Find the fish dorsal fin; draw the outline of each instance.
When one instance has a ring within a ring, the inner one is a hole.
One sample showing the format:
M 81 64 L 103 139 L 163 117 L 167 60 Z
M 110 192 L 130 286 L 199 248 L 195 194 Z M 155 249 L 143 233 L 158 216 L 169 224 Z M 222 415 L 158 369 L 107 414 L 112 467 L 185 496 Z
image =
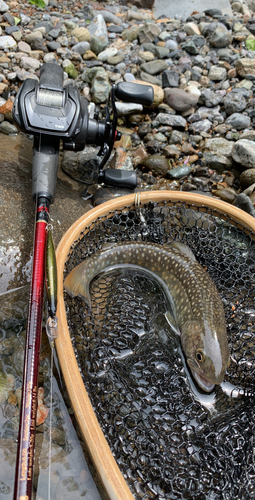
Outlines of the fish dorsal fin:
M 116 246 L 117 243 L 115 242 L 106 242 L 108 243 L 104 243 L 101 248 L 101 251 L 105 251 L 110 249 L 115 246 Z
M 194 262 L 196 259 L 191 249 L 186 245 L 182 243 L 177 241 L 174 241 L 170 243 L 169 246 L 175 249 L 179 252 L 185 255 Z

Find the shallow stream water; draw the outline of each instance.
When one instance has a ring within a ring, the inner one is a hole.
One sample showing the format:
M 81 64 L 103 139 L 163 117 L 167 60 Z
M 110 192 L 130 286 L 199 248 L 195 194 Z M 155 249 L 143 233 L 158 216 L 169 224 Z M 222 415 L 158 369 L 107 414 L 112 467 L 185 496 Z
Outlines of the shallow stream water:
M 49 433 L 50 413 L 42 424 L 37 427 L 34 475 L 34 498 L 41 500 L 51 500 L 71 499 L 99 500 L 105 496 L 101 496 L 85 457 L 86 453 L 83 442 L 79 438 L 76 424 L 57 362 L 56 356 L 54 356 L 53 375 L 53 390 L 52 407 L 50 400 L 50 392 L 51 352 L 48 340 L 43 327 L 40 361 L 39 380 L 39 386 L 44 388 L 45 407 L 51 408 L 52 434 L 52 441 L 51 464 L 49 460 Z M 0 441 L 0 498 L 4 500 L 12 500 L 13 494 L 19 418 L 19 410 L 22 381 L 25 329 L 29 290 L 27 286 L 0 296 Z M 49 486 L 50 479 L 50 497 L 48 496 Z M 49 466 L 51 470 L 49 478 Z

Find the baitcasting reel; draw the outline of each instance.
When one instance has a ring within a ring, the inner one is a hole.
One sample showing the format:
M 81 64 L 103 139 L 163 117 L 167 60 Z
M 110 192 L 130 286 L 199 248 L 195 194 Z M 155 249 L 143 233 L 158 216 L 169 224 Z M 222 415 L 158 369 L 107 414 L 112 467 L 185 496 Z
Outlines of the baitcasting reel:
M 152 103 L 154 95 L 152 86 L 131 83 L 122 82 L 112 87 L 111 99 L 113 118 L 111 123 L 108 107 L 105 107 L 106 121 L 99 121 L 89 112 L 87 100 L 81 96 L 77 88 L 71 85 L 63 87 L 63 69 L 55 63 L 45 63 L 40 70 L 40 83 L 33 79 L 27 79 L 22 85 L 16 97 L 13 109 L 13 118 L 22 132 L 33 134 L 35 138 L 35 145 L 40 140 L 40 145 L 49 146 L 55 140 L 62 140 L 64 149 L 76 151 L 83 150 L 87 143 L 101 146 L 98 155 L 102 157 L 98 176 L 99 182 L 134 189 L 137 184 L 136 173 L 122 170 L 107 169 L 103 170 L 112 150 L 115 140 L 120 140 L 121 134 L 117 130 L 117 112 L 115 102 L 116 98 L 125 101 L 142 104 L 149 107 Z

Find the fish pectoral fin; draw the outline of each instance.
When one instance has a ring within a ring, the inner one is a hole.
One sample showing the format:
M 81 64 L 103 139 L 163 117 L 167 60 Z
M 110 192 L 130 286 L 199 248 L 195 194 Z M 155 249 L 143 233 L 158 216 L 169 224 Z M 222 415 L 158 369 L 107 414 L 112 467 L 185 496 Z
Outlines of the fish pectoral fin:
M 165 318 L 167 322 L 176 335 L 180 335 L 180 331 L 173 316 L 172 315 L 168 310 L 165 314 Z
M 64 287 L 68 294 L 74 297 L 79 296 L 83 299 L 90 305 L 89 284 L 82 278 L 82 274 L 80 268 L 80 266 L 78 266 L 75 268 L 69 273 L 64 282 Z
M 177 241 L 174 241 L 170 243 L 169 246 L 174 248 L 179 252 L 184 254 L 193 261 L 197 260 L 196 259 L 191 249 L 186 245 L 182 243 Z

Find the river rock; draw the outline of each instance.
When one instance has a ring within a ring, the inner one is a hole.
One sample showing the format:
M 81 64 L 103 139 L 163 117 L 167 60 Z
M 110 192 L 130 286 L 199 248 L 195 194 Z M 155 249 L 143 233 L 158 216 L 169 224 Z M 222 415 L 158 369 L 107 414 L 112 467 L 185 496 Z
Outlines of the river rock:
M 124 30 L 121 35 L 123 40 L 128 40 L 126 41 L 132 42 L 138 38 L 138 34 L 140 29 L 140 27 L 136 25 L 134 25 L 129 28 L 125 29 Z
M 91 22 L 88 27 L 88 30 L 91 36 L 91 38 L 95 36 L 103 39 L 106 44 L 108 43 L 108 36 L 106 24 L 104 19 L 102 15 L 98 14 Z
M 147 171 L 151 171 L 153 175 L 157 176 L 160 175 L 164 177 L 167 173 L 169 170 L 169 162 L 163 155 L 159 155 L 155 154 L 154 155 L 150 155 L 143 159 L 141 164 L 145 167 Z
M 109 56 L 107 60 L 108 64 L 115 66 L 123 62 L 126 56 L 125 52 L 119 52 L 117 55 L 113 56 Z
M 221 188 L 223 189 L 218 189 L 214 191 L 213 192 L 214 195 L 218 197 L 224 201 L 232 204 L 235 200 L 237 196 L 237 193 L 231 188 Z
M 160 123 L 159 124 L 163 125 L 167 125 L 173 127 L 181 128 L 185 128 L 187 123 L 185 119 L 181 116 L 177 115 L 172 115 L 165 113 L 159 113 L 156 117 L 156 121 Z
M 246 75 L 250 75 L 255 76 L 255 59 L 243 58 L 241 58 L 236 61 L 235 65 L 238 75 L 245 77 Z
M 249 169 L 250 169 L 254 168 L 255 162 L 255 143 L 252 141 L 245 139 L 240 139 L 234 143 L 232 151 L 232 157 L 237 163 L 241 164 L 244 168 Z
M 211 169 L 214 169 L 220 172 L 231 169 L 232 165 L 232 159 L 228 157 L 225 155 L 218 154 L 213 152 L 204 152 L 203 157 L 203 164 Z
M 118 115 L 119 116 L 125 116 L 134 113 L 140 113 L 143 111 L 143 107 L 141 104 L 129 103 L 116 102 L 116 107 Z
M 174 168 L 167 173 L 167 177 L 177 180 L 189 175 L 191 171 L 191 167 L 187 165 L 183 165 Z
M 155 38 L 159 36 L 161 32 L 161 30 L 160 26 L 154 23 L 150 23 L 148 22 L 143 25 L 139 30 L 138 34 L 138 38 L 141 45 L 142 44 L 148 42 L 153 42 Z
M 62 164 L 62 168 L 66 174 L 70 175 L 74 179 L 82 182 L 88 184 L 95 184 L 98 180 L 99 158 L 97 155 L 97 150 L 90 146 L 85 149 L 81 151 L 76 153 L 67 151 L 64 152 L 64 158 Z
M 18 132 L 18 131 L 17 127 L 13 124 L 12 124 L 7 121 L 5 121 L 0 124 L 0 131 L 5 134 L 8 135 L 17 134 Z
M 219 81 L 224 80 L 227 76 L 227 70 L 223 67 L 215 66 L 211 66 L 208 76 L 210 80 L 215 81 Z
M 72 36 L 77 38 L 79 42 L 89 42 L 91 39 L 91 35 L 88 29 L 83 27 L 79 27 L 81 28 L 76 28 L 72 30 L 71 34 Z
M 141 51 L 140 50 L 139 55 L 145 62 L 149 62 L 155 59 L 155 57 L 153 53 L 149 51 Z
M 113 13 L 107 10 L 100 10 L 100 15 L 102 15 L 106 23 L 111 23 L 116 25 L 120 25 L 122 21 L 121 20 L 120 18 Z
M 141 70 L 146 72 L 150 74 L 151 75 L 156 75 L 160 73 L 169 68 L 169 64 L 168 63 L 164 61 L 159 59 L 160 60 L 155 60 L 152 62 L 144 63 L 140 65 Z
M 210 43 L 213 47 L 217 48 L 221 48 L 229 46 L 232 41 L 232 36 L 230 32 L 224 27 L 222 26 L 218 26 L 210 38 Z
M 164 92 L 165 94 L 165 100 L 169 106 L 176 110 L 181 112 L 186 111 L 197 104 L 199 96 L 196 96 L 181 89 L 177 88 L 166 88 Z
M 226 124 L 233 128 L 237 130 L 242 130 L 249 127 L 251 123 L 251 121 L 250 117 L 240 113 L 233 113 L 233 114 L 229 116 L 225 122 Z
M 110 187 L 104 187 L 99 189 L 95 192 L 93 196 L 92 201 L 94 207 L 99 205 L 109 200 L 114 198 L 124 196 L 133 193 L 133 190 L 117 187 L 112 187 L 108 186 Z
M 41 31 L 33 31 L 32 33 L 28 33 L 25 37 L 25 42 L 29 44 L 31 44 L 34 40 L 39 39 L 43 40 L 43 35 Z
M 208 119 L 203 119 L 205 120 L 200 120 L 191 124 L 189 127 L 189 131 L 193 134 L 199 134 L 202 132 L 208 133 L 212 126 L 211 120 L 210 122 Z
M 71 78 L 75 79 L 78 75 L 78 73 L 73 63 L 68 59 L 64 59 L 63 63 L 62 64 L 64 70 L 70 78 Z
M 240 174 L 240 183 L 242 188 L 244 189 L 250 186 L 255 183 L 255 168 L 249 168 Z
M 178 87 L 179 81 L 179 75 L 177 71 L 178 70 L 167 70 L 162 73 L 162 85 L 163 89 L 170 87 Z
M 250 198 L 244 193 L 240 193 L 236 198 L 233 204 L 234 205 L 248 213 L 252 216 L 255 217 L 255 211 L 254 206 Z M 250 168 L 249 172 L 251 170 Z
M 118 49 L 115 47 L 109 47 L 102 52 L 98 54 L 98 60 L 105 62 L 106 62 L 109 57 L 113 57 L 114 56 L 118 53 Z
M 17 44 L 13 37 L 11 36 L 7 36 L 8 35 L 4 36 L 0 36 L 0 48 L 1 50 L 10 49 L 16 46 Z
M 90 45 L 88 41 L 82 41 L 76 44 L 72 47 L 72 51 L 75 52 L 79 53 L 80 55 L 84 55 L 86 51 L 90 49 Z
M 234 113 L 238 113 L 242 111 L 246 108 L 247 104 L 246 100 L 242 95 L 241 93 L 232 91 L 228 93 L 223 102 L 224 102 L 224 107 L 228 115 L 230 115 Z
M 21 58 L 20 62 L 20 66 L 29 71 L 32 70 L 38 70 L 41 65 L 39 61 L 31 57 L 25 56 Z
M 0 404 L 1 406 L 8 397 L 10 391 L 14 388 L 15 384 L 15 377 L 11 374 L 6 373 L 2 371 L 0 371 Z
M 8 11 L 9 10 L 9 6 L 2 0 L 0 0 L 0 13 L 4 13 Z
M 187 22 L 189 23 L 184 24 L 183 29 L 187 35 L 191 35 L 189 36 L 196 35 L 200 35 L 201 33 L 199 28 L 196 23 L 192 22 Z
M 110 94 L 111 88 L 106 71 L 102 68 L 101 68 L 96 72 L 91 88 L 91 94 L 93 102 L 97 104 L 98 103 L 105 103 L 108 99 Z
M 232 155 L 233 142 L 227 140 L 223 138 L 212 138 L 210 139 L 206 139 L 205 142 L 205 150 L 210 151 L 217 154 L 226 156 L 227 157 L 231 157 Z
M 214 91 L 211 89 L 207 88 L 201 91 L 201 99 L 207 107 L 212 107 L 216 106 L 221 103 L 221 102 L 226 94 L 226 92 L 220 91 Z

